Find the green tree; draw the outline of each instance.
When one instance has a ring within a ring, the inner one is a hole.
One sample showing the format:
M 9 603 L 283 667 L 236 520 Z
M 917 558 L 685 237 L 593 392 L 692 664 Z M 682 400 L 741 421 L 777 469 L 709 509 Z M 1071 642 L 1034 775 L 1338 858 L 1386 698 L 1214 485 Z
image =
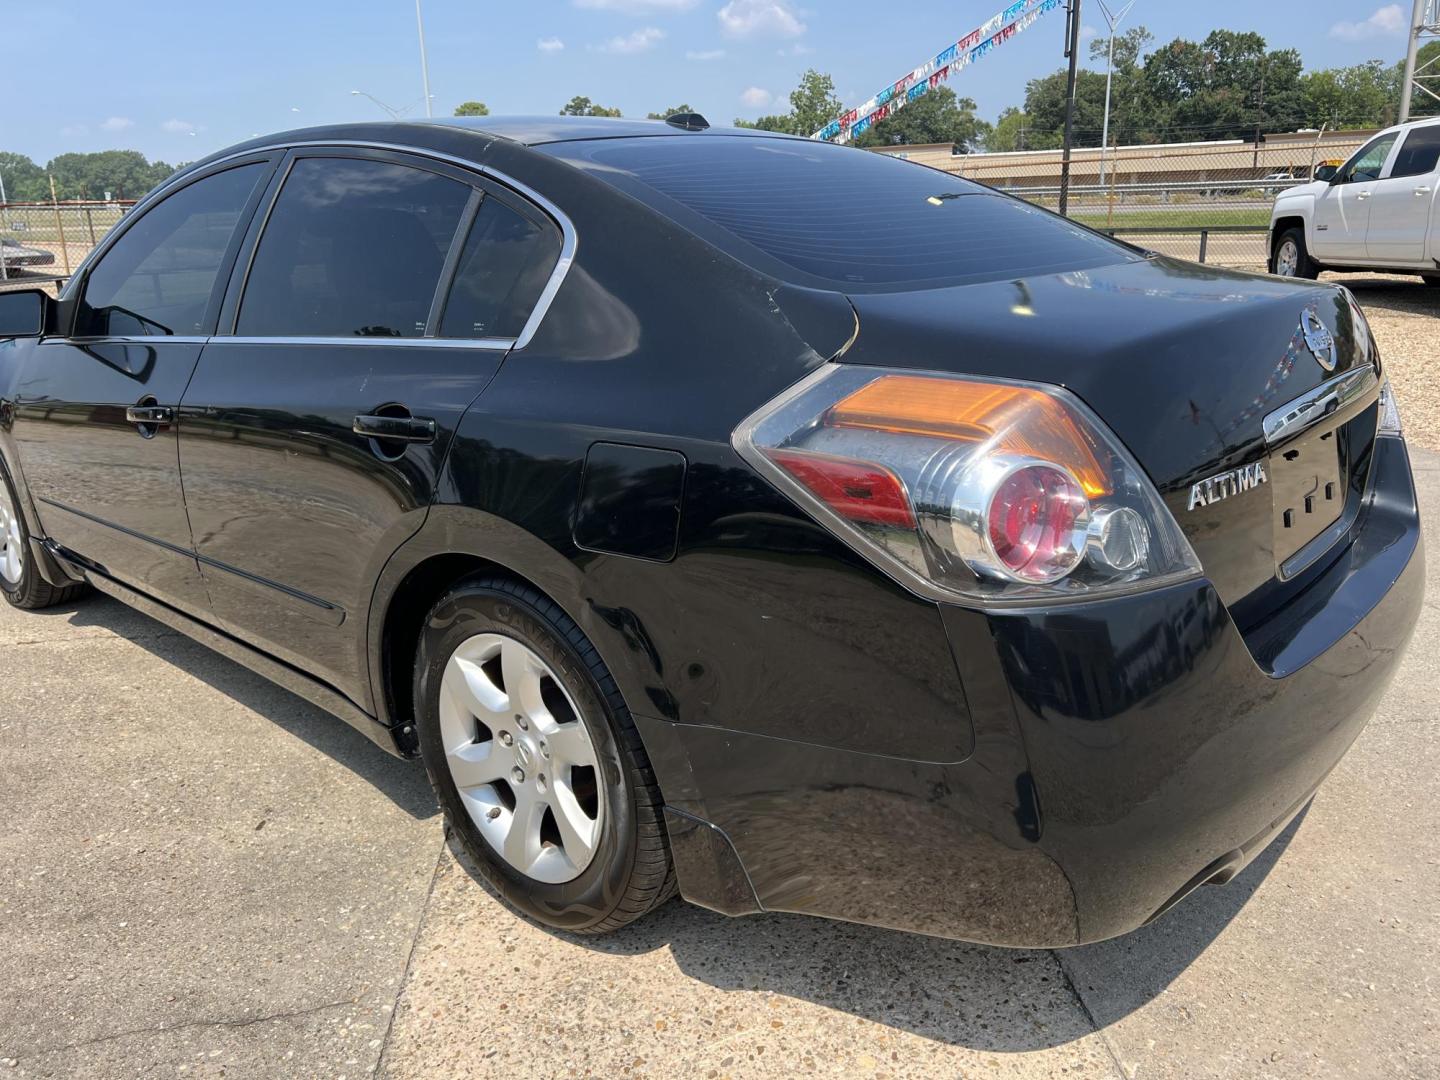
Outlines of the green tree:
M 1178 39 L 1148 55 L 1144 67 L 1145 97 L 1155 107 L 1147 125 L 1155 141 L 1242 138 L 1253 133 L 1257 126 L 1266 131 L 1293 129 L 1304 122 L 1304 95 L 1300 80 L 1302 61 L 1294 49 L 1267 51 L 1265 39 L 1257 33 L 1215 29 L 1200 44 Z
M 683 113 L 691 113 L 696 112 L 690 105 L 687 104 L 674 107 L 660 113 L 652 112 L 647 114 L 647 119 L 654 120 L 664 120 L 671 116 Z
M 1062 145 L 1066 111 L 1067 71 L 1061 70 L 1027 83 L 1024 111 L 1028 119 L 1027 149 L 1053 149 Z M 1099 146 L 1104 110 L 1105 75 L 1081 68 L 1077 73 L 1073 133 L 1074 146 Z M 1112 136 L 1119 136 L 1119 127 L 1112 103 Z
M 63 199 L 102 199 L 108 190 L 117 199 L 137 199 L 173 172 L 172 167 L 162 161 L 149 162 L 140 152 L 131 150 L 109 150 L 92 153 L 69 153 L 60 155 L 48 163 L 47 170 L 54 178 L 58 196 Z
M 736 126 L 808 136 L 826 125 L 843 111 L 841 103 L 835 93 L 833 77 L 810 68 L 801 76 L 799 85 L 789 96 L 791 109 L 789 113 L 763 116 L 752 122 L 739 119 L 735 121 Z
M 971 99 L 958 97 L 952 88 L 943 85 L 932 88 L 897 112 L 867 130 L 854 141 L 860 147 L 907 144 L 953 143 L 964 152 L 972 149 L 978 141 L 983 125 L 973 114 L 977 104 Z
M 574 96 L 560 111 L 560 115 L 569 116 L 621 117 L 621 110 L 617 108 L 607 108 L 594 103 L 588 97 Z
M 1326 69 L 1304 74 L 1301 79 L 1306 126 L 1334 128 L 1393 124 L 1398 108 L 1400 69 L 1372 60 L 1364 64 L 1347 67 Z
M 38 201 L 49 197 L 48 184 L 44 171 L 27 156 L 9 152 L 0 152 L 0 176 L 8 201 Z
M 457 106 L 454 111 L 454 116 L 460 117 L 473 116 L 481 117 L 490 115 L 490 110 L 485 103 L 473 100 L 464 102 Z
M 1037 149 L 1027 138 L 1034 127 L 1034 120 L 1020 108 L 1012 106 L 1003 110 L 996 122 L 984 135 L 984 149 L 988 152 L 1010 152 Z

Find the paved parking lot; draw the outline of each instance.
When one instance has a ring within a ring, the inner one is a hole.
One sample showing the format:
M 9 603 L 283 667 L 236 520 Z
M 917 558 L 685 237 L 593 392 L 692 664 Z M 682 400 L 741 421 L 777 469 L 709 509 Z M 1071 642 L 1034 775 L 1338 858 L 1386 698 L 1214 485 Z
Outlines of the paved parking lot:
M 1440 545 L 1431 544 L 1430 603 L 1399 678 L 1370 725 L 1302 818 L 1229 887 L 1204 889 L 1150 928 L 1115 942 L 1061 952 L 1012 952 L 785 915 L 731 921 L 678 902 L 616 937 L 587 941 L 550 934 L 511 915 L 482 889 L 448 847 L 420 767 L 390 759 L 340 722 L 144 617 L 102 598 L 39 615 L 0 611 L 0 1077 L 208 1077 L 691 1076 L 1440 1077 L 1440 763 L 1434 689 L 1440 672 Z M 1372 309 L 1415 441 L 1440 449 L 1428 407 L 1413 407 L 1407 388 L 1433 385 L 1437 324 L 1417 283 L 1380 280 L 1356 292 Z M 1440 454 L 1415 450 L 1428 532 L 1440 537 Z

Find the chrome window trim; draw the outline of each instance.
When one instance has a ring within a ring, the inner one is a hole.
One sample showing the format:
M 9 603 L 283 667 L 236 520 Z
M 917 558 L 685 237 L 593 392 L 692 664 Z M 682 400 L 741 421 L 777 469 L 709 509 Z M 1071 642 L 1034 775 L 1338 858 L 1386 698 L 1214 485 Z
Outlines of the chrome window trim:
M 442 161 L 492 181 L 520 195 L 541 210 L 557 224 L 562 234 L 562 248 L 555 267 L 520 333 L 507 348 L 517 351 L 524 349 L 534 337 L 574 262 L 579 238 L 569 217 L 550 200 L 532 188 L 500 171 L 472 160 L 417 146 L 360 140 L 311 140 L 298 142 L 281 142 L 251 147 L 205 162 L 204 171 L 238 158 L 294 149 L 327 147 L 384 150 Z M 457 347 L 493 349 L 501 339 L 467 339 L 323 338 L 246 338 L 247 343 L 382 343 L 394 345 L 419 341 L 442 343 Z M 190 180 L 189 172 L 164 182 L 132 208 L 125 217 L 137 218 L 177 186 Z M 80 280 L 93 262 L 116 241 L 110 240 L 98 246 L 73 272 L 70 283 Z M 217 335 L 201 341 L 243 340 L 229 335 Z
M 1378 396 L 1379 378 L 1375 368 L 1371 363 L 1327 380 L 1265 416 L 1261 425 L 1268 448 L 1295 436 L 1372 392 Z
M 395 348 L 415 347 L 461 349 L 477 349 L 491 351 L 508 351 L 514 348 L 516 339 L 506 338 L 483 338 L 477 339 L 373 336 L 258 336 L 218 335 L 207 340 L 208 344 L 289 345 L 389 346 Z
M 53 335 L 44 340 L 49 341 L 60 340 L 78 347 L 99 344 L 119 343 L 124 344 L 153 344 L 161 342 L 179 344 L 204 344 L 211 340 L 209 336 L 199 335 L 127 335 L 81 336 L 65 337 L 61 335 Z

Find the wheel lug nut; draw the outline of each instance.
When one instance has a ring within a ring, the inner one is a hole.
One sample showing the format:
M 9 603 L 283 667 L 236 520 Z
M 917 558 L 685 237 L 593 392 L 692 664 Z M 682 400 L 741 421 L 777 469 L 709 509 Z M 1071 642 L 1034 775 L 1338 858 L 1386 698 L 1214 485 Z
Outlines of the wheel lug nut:
M 521 714 L 516 714 L 515 719 L 518 727 L 522 730 L 528 730 L 528 724 L 525 718 Z
M 524 782 L 525 778 L 524 770 L 516 766 L 512 771 L 512 779 L 515 783 L 519 784 Z
M 499 736 L 499 739 L 502 744 L 507 747 L 513 745 L 513 736 L 507 731 L 502 731 Z
M 537 786 L 539 791 L 543 793 L 547 790 L 547 782 L 543 773 L 537 775 Z
M 494 820 L 500 816 L 501 812 L 501 807 L 492 807 L 486 814 L 487 819 Z
M 539 741 L 539 748 L 542 755 L 543 756 L 548 759 L 550 756 L 550 751 L 547 742 L 543 740 Z

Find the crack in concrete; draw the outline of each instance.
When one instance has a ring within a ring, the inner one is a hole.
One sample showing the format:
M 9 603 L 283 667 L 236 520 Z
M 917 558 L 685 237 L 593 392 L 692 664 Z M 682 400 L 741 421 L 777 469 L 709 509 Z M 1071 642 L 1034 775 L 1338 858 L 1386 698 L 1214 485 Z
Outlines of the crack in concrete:
M 0 648 L 42 645 L 58 645 L 82 642 L 108 641 L 125 643 L 184 638 L 188 636 L 177 632 L 166 632 L 141 635 L 129 635 L 121 636 L 108 633 L 83 634 L 19 640 L 7 642 L 0 642 Z
M 202 1019 L 175 1024 L 129 1029 L 67 1044 L 41 1048 L 24 1055 L 12 1054 L 12 1060 L 19 1062 L 139 1035 L 160 1034 L 194 1028 L 213 1027 L 241 1028 L 272 1021 L 293 1019 L 344 1006 L 355 1005 L 358 999 L 352 997 L 307 1008 L 281 1012 L 254 1017 L 227 1019 Z
M 1105 1050 L 1121 1080 L 1131 1080 L 1130 1076 L 1120 1060 L 1117 1050 L 1100 1024 L 1080 990 L 1077 982 L 1063 959 L 1060 950 L 1049 950 L 1065 980 L 1067 986 Z
M 425 896 L 418 914 L 404 969 L 391 1005 L 391 1010 L 371 1075 L 373 1080 L 378 1080 L 387 1064 L 394 1029 L 402 998 L 411 981 L 419 939 L 422 935 L 447 850 L 448 824 L 441 827 L 440 843 Z

